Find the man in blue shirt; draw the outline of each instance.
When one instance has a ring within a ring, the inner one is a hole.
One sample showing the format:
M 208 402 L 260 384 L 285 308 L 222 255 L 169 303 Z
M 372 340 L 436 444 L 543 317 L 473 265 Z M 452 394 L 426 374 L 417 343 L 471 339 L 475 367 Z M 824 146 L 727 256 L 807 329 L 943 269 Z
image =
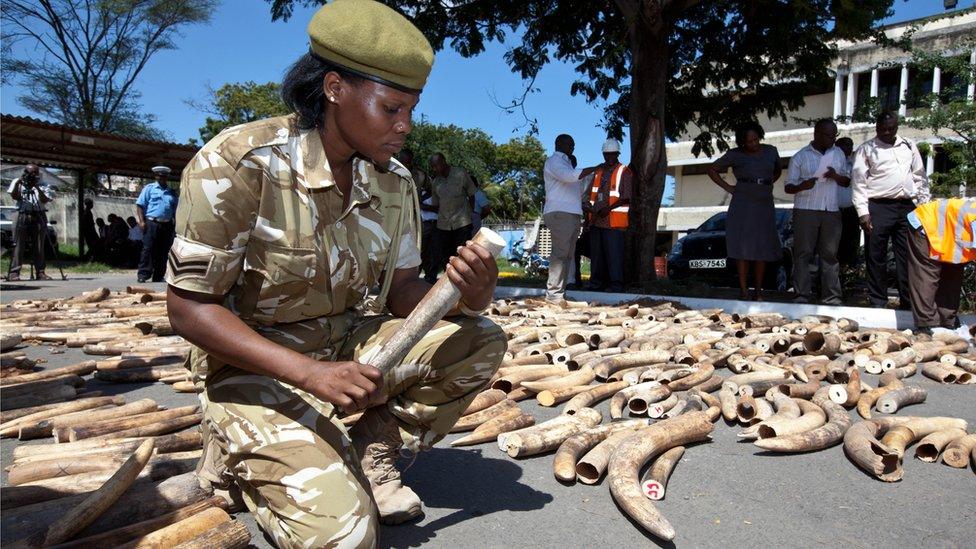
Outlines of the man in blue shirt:
M 175 233 L 174 219 L 178 201 L 178 193 L 168 186 L 169 166 L 155 166 L 152 170 L 157 180 L 143 188 L 136 202 L 136 217 L 138 226 L 143 232 L 142 247 L 138 271 L 138 279 L 140 283 L 149 280 L 160 282 L 164 280 L 167 254 L 173 242 Z

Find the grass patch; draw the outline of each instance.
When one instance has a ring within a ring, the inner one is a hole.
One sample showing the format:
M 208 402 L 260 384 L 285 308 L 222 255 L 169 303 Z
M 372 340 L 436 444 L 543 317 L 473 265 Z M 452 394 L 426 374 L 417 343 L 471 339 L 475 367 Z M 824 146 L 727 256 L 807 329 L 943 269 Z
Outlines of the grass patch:
M 46 258 L 46 271 L 49 276 L 57 278 L 59 264 L 66 273 L 97 274 L 123 270 L 104 263 L 92 261 L 82 261 L 77 246 L 69 245 L 60 245 L 58 254 L 56 258 L 49 254 Z M 12 250 L 0 259 L 0 274 L 6 276 L 11 260 Z M 27 279 L 30 274 L 30 257 L 24 257 L 21 273 L 22 279 Z

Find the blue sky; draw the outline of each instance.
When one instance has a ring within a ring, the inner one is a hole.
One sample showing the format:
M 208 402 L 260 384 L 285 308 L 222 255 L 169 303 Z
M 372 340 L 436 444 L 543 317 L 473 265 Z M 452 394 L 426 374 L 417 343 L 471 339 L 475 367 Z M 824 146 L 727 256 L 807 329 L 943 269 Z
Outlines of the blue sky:
M 196 137 L 206 115 L 187 106 L 185 99 L 203 99 L 208 85 L 216 88 L 226 83 L 252 80 L 257 82 L 278 81 L 289 64 L 307 49 L 305 26 L 314 10 L 297 10 L 288 22 L 271 22 L 269 4 L 264 0 L 224 0 L 209 24 L 185 28 L 180 49 L 161 52 L 154 57 L 141 74 L 138 84 L 144 111 L 157 115 L 157 124 L 171 139 L 181 141 Z M 486 52 L 474 59 L 465 59 L 448 49 L 437 54 L 433 71 L 417 111 L 431 122 L 483 128 L 497 141 L 504 141 L 523 132 L 521 116 L 504 114 L 492 101 L 493 95 L 503 104 L 521 93 L 524 83 L 510 71 L 502 58 L 508 46 L 496 43 L 489 45 Z M 544 68 L 535 85 L 540 91 L 529 96 L 526 106 L 529 115 L 539 119 L 539 137 L 548 149 L 558 133 L 573 134 L 577 143 L 576 154 L 584 166 L 603 161 L 599 150 L 606 134 L 597 126 L 602 118 L 602 104 L 589 104 L 579 97 L 572 97 L 568 90 L 576 75 L 570 65 L 555 63 Z M 895 13 L 890 22 L 907 20 L 944 11 L 942 0 L 895 0 Z M 15 100 L 24 90 L 17 86 L 3 86 L 0 96 L 0 111 L 11 114 L 30 115 Z M 629 160 L 629 147 L 625 139 L 622 160 Z M 962 0 L 960 6 L 973 5 L 972 0 Z

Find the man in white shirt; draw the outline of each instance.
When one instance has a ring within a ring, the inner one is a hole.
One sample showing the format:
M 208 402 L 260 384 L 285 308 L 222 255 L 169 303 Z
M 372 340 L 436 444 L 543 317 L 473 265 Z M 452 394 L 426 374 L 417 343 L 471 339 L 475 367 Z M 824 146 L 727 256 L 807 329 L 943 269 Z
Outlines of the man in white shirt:
M 582 215 L 581 196 L 582 184 L 581 179 L 593 172 L 593 168 L 578 170 L 573 167 L 570 160 L 575 148 L 575 143 L 572 137 L 566 134 L 560 134 L 555 141 L 555 152 L 547 160 L 544 167 L 544 178 L 546 195 L 543 218 L 551 234 L 551 249 L 546 299 L 552 301 L 563 301 L 569 272 L 573 267 L 576 242 L 580 231 Z
M 826 304 L 838 306 L 841 302 L 841 291 L 837 253 L 841 235 L 842 226 L 838 203 L 838 186 L 845 187 L 851 183 L 846 166 L 846 159 L 841 149 L 834 146 L 838 131 L 835 123 L 829 119 L 821 119 L 815 124 L 813 141 L 794 155 L 790 160 L 785 191 L 794 196 L 793 224 L 794 232 L 794 287 L 796 294 L 795 302 L 809 303 L 811 299 L 810 263 L 816 250 L 820 258 L 821 292 L 822 301 Z
M 916 206 L 930 201 L 931 197 L 923 160 L 915 144 L 897 135 L 899 120 L 897 115 L 887 111 L 878 115 L 876 122 L 876 137 L 861 145 L 855 153 L 852 175 L 853 201 L 861 226 L 867 236 L 866 257 L 869 299 L 873 307 L 887 306 L 887 257 L 889 241 L 893 241 L 897 272 L 899 303 L 899 309 L 910 309 L 910 302 L 908 281 L 909 227 L 907 216 Z
M 852 185 L 845 187 L 838 185 L 838 204 L 841 214 L 842 227 L 840 243 L 838 250 L 838 261 L 842 271 L 852 269 L 859 263 L 859 250 L 861 243 L 861 231 L 856 210 L 853 206 L 852 193 Z M 852 173 L 854 144 L 850 137 L 841 137 L 834 144 L 843 151 L 847 160 L 846 165 L 848 174 Z

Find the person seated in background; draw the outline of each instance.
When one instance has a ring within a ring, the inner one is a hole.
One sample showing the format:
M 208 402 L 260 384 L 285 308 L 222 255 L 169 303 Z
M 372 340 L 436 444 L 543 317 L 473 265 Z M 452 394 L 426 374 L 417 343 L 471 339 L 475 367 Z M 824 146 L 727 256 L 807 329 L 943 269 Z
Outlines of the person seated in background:
M 128 227 L 127 250 L 125 261 L 128 268 L 137 267 L 141 255 L 143 235 L 143 231 L 138 225 L 136 218 L 130 215 L 126 220 Z
M 106 259 L 108 263 L 114 266 L 120 266 L 124 265 L 129 233 L 128 227 L 122 218 L 114 214 L 109 214 L 104 248 L 106 252 Z

